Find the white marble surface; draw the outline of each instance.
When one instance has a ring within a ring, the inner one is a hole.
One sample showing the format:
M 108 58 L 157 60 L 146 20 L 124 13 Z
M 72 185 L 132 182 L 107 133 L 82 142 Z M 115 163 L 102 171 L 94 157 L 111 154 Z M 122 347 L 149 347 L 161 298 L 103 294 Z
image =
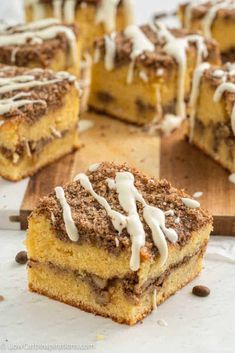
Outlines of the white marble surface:
M 26 270 L 24 265 L 18 265 L 14 260 L 16 253 L 24 248 L 23 241 L 25 236 L 24 232 L 6 231 L 0 231 L 0 255 L 1 277 L 0 295 L 4 296 L 5 300 L 0 303 L 0 353 L 10 350 L 23 352 L 46 351 L 50 348 L 52 352 L 56 351 L 56 345 L 60 345 L 60 352 L 78 352 L 90 347 L 86 352 L 111 353 L 131 352 L 140 353 L 144 352 L 185 353 L 235 353 L 235 327 L 234 323 L 235 311 L 234 293 L 235 289 L 235 238 L 212 238 L 210 243 L 203 273 L 194 281 L 168 300 L 140 324 L 133 327 L 117 324 L 108 319 L 97 317 L 69 306 L 27 291 Z M 191 294 L 192 287 L 197 284 L 205 284 L 212 290 L 210 296 L 206 298 L 198 298 Z M 167 321 L 168 327 L 159 326 L 158 319 Z M 71 349 L 71 345 L 76 345 L 76 350 Z M 99 342 L 97 335 L 103 336 Z M 29 346 L 30 344 L 35 345 L 32 350 Z

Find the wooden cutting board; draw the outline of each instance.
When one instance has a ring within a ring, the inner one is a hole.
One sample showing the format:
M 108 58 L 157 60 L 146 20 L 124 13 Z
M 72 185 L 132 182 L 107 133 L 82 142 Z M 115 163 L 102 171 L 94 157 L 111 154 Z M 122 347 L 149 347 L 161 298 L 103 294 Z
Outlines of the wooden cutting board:
M 196 148 L 188 144 L 184 137 L 184 129 L 180 129 L 170 136 L 161 139 L 155 135 L 151 135 L 141 129 L 110 118 L 92 113 L 87 113 L 82 118 L 94 121 L 94 127 L 81 134 L 81 149 L 74 153 L 64 157 L 57 162 L 41 170 L 38 174 L 31 178 L 22 203 L 20 213 L 21 229 L 27 229 L 27 217 L 37 204 L 39 198 L 52 191 L 55 186 L 63 184 L 71 180 L 78 172 L 85 171 L 90 164 L 105 161 L 126 162 L 130 165 L 136 167 L 151 176 L 166 178 L 176 187 L 183 188 L 191 194 L 200 191 L 204 192 L 199 201 L 203 207 L 209 209 L 214 217 L 214 233 L 218 235 L 235 235 L 235 185 L 228 182 L 228 173 L 222 168 Z

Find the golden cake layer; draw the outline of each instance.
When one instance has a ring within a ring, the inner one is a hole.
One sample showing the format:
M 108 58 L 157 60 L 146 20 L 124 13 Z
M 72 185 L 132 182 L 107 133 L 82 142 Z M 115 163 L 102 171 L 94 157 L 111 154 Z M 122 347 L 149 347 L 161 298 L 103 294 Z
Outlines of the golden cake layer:
M 167 298 L 198 275 L 202 267 L 202 260 L 212 228 L 212 220 L 208 213 L 200 208 L 199 203 L 191 199 L 183 191 L 173 188 L 168 182 L 149 178 L 138 171 L 125 165 L 117 165 L 105 162 L 99 165 L 91 166 L 86 174 L 79 174 L 75 181 L 62 188 L 56 188 L 54 192 L 43 199 L 30 217 L 27 237 L 29 285 L 31 290 L 99 315 L 109 317 L 118 322 L 132 325 L 144 317 Z
M 68 73 L 62 72 L 55 73 L 49 70 L 37 69 L 18 68 L 13 66 L 0 66 L 0 175 L 5 178 L 14 181 L 33 174 L 41 168 L 69 152 L 78 147 L 78 135 L 77 131 L 79 100 L 79 94 L 76 84 L 76 78 Z
M 114 30 L 122 30 L 129 24 L 133 22 L 133 7 L 132 0 L 119 0 L 115 1 L 105 0 L 74 0 L 76 1 L 66 0 L 61 1 L 53 0 L 25 0 L 25 16 L 27 21 L 33 21 L 37 19 L 54 17 L 64 21 L 66 23 L 75 23 L 79 25 L 82 41 L 84 51 L 92 49 L 94 39 L 106 33 L 108 33 Z
M 235 65 L 228 64 L 219 69 L 215 69 L 207 67 L 205 70 L 201 70 L 200 75 L 196 73 L 200 79 L 195 79 L 194 90 L 194 95 L 195 99 L 191 100 L 191 113 L 190 136 L 191 142 L 197 146 L 210 156 L 217 162 L 230 171 L 235 173 L 235 110 L 234 106 L 235 102 Z
M 95 46 L 94 62 L 92 73 L 91 92 L 89 100 L 89 106 L 96 111 L 130 122 L 140 125 L 157 122 L 163 119 L 166 114 L 172 114 L 186 118 L 186 103 L 190 90 L 193 71 L 200 61 L 207 60 L 214 64 L 220 64 L 219 54 L 216 44 L 212 41 L 206 41 L 200 35 L 181 30 L 168 30 L 164 25 L 157 23 L 140 27 L 130 26 L 123 32 L 111 34 L 96 41 Z
M 5 25 L 1 26 L 0 39 L 0 63 L 10 65 L 33 68 L 44 68 L 51 69 L 55 71 L 67 71 L 77 76 L 79 75 L 80 68 L 81 48 L 80 34 L 75 26 L 70 26 L 62 24 L 58 19 L 46 19 L 20 25 L 12 26 Z
M 180 5 L 178 12 L 179 17 L 183 26 L 188 29 L 196 30 L 200 30 L 206 38 L 210 39 L 213 38 L 218 42 L 222 55 L 223 61 L 235 61 L 235 2 L 232 0 L 221 0 L 211 1 L 206 0 L 202 1 L 191 1 L 184 4 Z

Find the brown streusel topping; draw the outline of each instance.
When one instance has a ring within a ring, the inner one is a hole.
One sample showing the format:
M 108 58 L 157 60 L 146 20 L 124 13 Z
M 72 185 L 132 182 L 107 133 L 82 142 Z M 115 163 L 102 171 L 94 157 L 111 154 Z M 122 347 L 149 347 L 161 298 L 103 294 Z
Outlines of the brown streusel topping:
M 140 55 L 136 59 L 136 63 L 138 63 L 155 70 L 160 67 L 163 68 L 170 68 L 176 65 L 176 62 L 174 58 L 164 52 L 164 47 L 166 43 L 163 39 L 158 37 L 157 33 L 148 25 L 144 25 L 140 27 L 140 28 L 149 40 L 154 44 L 155 48 L 155 52 L 150 52 L 146 51 Z M 125 36 L 123 32 L 118 32 L 115 37 L 116 48 L 116 52 L 115 61 L 116 66 L 125 65 L 131 61 L 130 55 L 132 51 L 132 41 Z M 208 57 L 204 58 L 208 61 L 217 63 L 219 60 L 219 53 L 217 45 L 214 41 L 205 40 L 208 50 Z M 182 38 L 188 36 L 196 33 L 192 31 L 188 31 L 184 29 L 170 29 L 171 33 L 177 38 Z M 95 41 L 95 48 L 99 48 L 103 57 L 105 53 L 105 37 L 101 37 Z M 188 50 L 196 50 L 195 43 L 191 42 L 190 41 Z
M 25 98 L 28 100 L 42 100 L 46 102 L 46 105 L 40 103 L 28 104 L 18 108 L 13 108 L 7 113 L 3 115 L 5 120 L 12 119 L 24 119 L 29 123 L 33 123 L 42 116 L 46 114 L 48 110 L 57 108 L 63 105 L 63 99 L 65 94 L 69 92 L 74 85 L 74 80 L 64 77 L 59 80 L 58 82 L 34 87 L 27 88 L 23 88 L 5 93 L 0 94 L 0 100 L 12 97 L 19 93 L 26 92 L 31 94 Z M 0 78 L 4 78 L 13 77 L 20 75 L 33 75 L 35 78 L 35 80 L 51 80 L 58 79 L 59 75 L 50 70 L 20 68 L 12 66 L 6 66 L 0 64 Z
M 129 171 L 135 176 L 135 186 L 141 193 L 148 204 L 159 207 L 163 212 L 173 208 L 175 216 L 166 216 L 166 226 L 174 228 L 178 234 L 179 238 L 177 246 L 184 246 L 189 240 L 193 232 L 208 224 L 212 223 L 212 218 L 204 209 L 191 209 L 186 207 L 180 198 L 186 196 L 184 191 L 175 189 L 165 180 L 152 179 L 146 176 L 139 171 L 126 165 L 117 165 L 113 163 L 103 162 L 96 172 L 86 172 L 95 191 L 100 195 L 105 197 L 111 208 L 124 214 L 125 213 L 119 203 L 117 194 L 115 190 L 110 190 L 107 184 L 106 178 L 114 178 L 117 171 Z M 120 236 L 118 235 L 111 222 L 110 218 L 103 207 L 81 186 L 79 180 L 66 185 L 64 188 L 66 199 L 71 208 L 73 219 L 77 227 L 79 235 L 78 243 L 89 242 L 106 249 L 111 252 L 118 253 L 124 249 L 130 250 L 131 243 L 129 235 L 125 229 Z M 67 242 L 71 242 L 66 232 L 63 218 L 61 206 L 54 192 L 41 200 L 34 214 L 38 215 L 42 214 L 51 220 L 51 225 L 55 230 L 58 238 Z M 157 249 L 154 245 L 150 229 L 143 219 L 143 208 L 141 204 L 137 202 L 138 211 L 146 233 L 146 245 L 145 249 L 147 253 L 153 255 L 157 253 Z M 174 221 L 176 217 L 180 217 L 180 222 L 176 225 Z M 119 247 L 116 247 L 115 239 L 117 236 L 119 240 Z

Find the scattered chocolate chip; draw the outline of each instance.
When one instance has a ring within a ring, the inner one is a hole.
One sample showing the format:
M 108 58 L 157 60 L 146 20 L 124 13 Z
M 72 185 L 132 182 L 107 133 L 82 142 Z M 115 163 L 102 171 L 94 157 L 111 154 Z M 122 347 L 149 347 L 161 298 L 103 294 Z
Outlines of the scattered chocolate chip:
M 17 254 L 15 258 L 15 261 L 20 264 L 26 264 L 28 259 L 27 256 L 27 252 L 25 251 L 21 251 L 18 253 Z
M 210 289 L 208 287 L 201 285 L 196 285 L 198 286 L 194 286 L 192 290 L 192 293 L 197 296 L 202 297 L 207 297 L 210 293 Z
M 0 295 L 0 303 L 2 300 L 3 302 L 5 298 L 4 297 L 4 296 Z

